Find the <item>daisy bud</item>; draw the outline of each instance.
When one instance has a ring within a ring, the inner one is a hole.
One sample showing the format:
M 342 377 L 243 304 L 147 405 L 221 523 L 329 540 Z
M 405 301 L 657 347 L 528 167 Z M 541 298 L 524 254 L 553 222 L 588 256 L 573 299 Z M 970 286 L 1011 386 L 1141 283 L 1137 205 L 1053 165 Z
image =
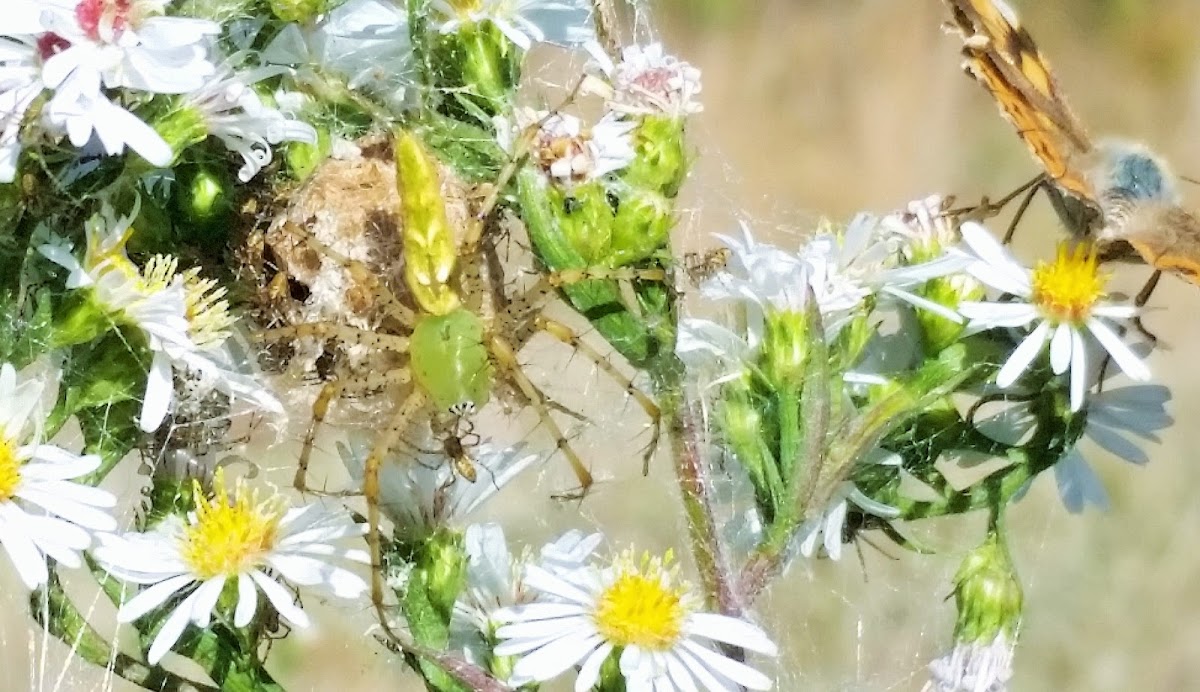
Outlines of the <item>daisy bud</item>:
M 588 264 L 604 264 L 612 246 L 613 220 L 612 209 L 606 189 L 596 180 L 565 191 L 556 189 L 550 191 L 553 215 L 564 238 L 569 242 L 572 249 Z
M 292 142 L 288 145 L 285 156 L 287 168 L 293 178 L 297 180 L 305 180 L 323 160 L 329 156 L 332 145 L 332 140 L 328 129 L 324 127 L 316 128 L 317 140 L 315 144 L 300 141 Z
M 475 109 L 480 110 L 490 118 L 504 111 L 519 80 L 522 53 L 493 22 L 466 22 L 461 24 L 456 32 L 442 34 L 436 37 L 434 55 L 430 63 L 436 66 L 434 72 L 435 88 L 458 93 L 456 97 L 447 98 L 444 104 L 464 120 L 475 120 Z M 469 101 L 469 107 L 459 101 Z
M 631 184 L 659 191 L 669 198 L 675 198 L 688 173 L 689 165 L 684 136 L 684 119 L 659 116 L 644 116 L 633 135 L 637 156 L 624 175 L 624 179 Z
M 62 348 L 89 342 L 112 329 L 112 322 L 108 308 L 101 302 L 95 299 L 93 291 L 85 289 L 71 292 L 64 297 L 63 302 L 57 311 L 52 333 L 52 348 Z
M 722 429 L 728 443 L 747 473 L 759 496 L 759 506 L 775 506 L 775 495 L 782 490 L 775 461 L 762 433 L 766 426 L 760 406 L 756 406 L 749 388 L 743 383 L 729 383 L 724 386 L 721 405 Z
M 761 366 L 768 381 L 777 389 L 799 389 L 803 383 L 809 336 L 806 329 L 806 316 L 800 311 L 781 310 L 769 311 L 765 316 L 761 360 Z
M 991 533 L 985 541 L 965 557 L 955 576 L 955 597 L 958 613 L 955 629 L 955 639 L 963 642 L 990 641 L 1000 634 L 1006 635 L 1011 642 L 1015 639 L 1021 616 L 1023 597 L 1021 586 L 1016 576 L 1004 542 L 997 533 Z
M 448 617 L 464 585 L 467 560 L 463 545 L 463 537 L 460 532 L 451 530 L 440 530 L 429 539 L 423 547 L 418 567 L 423 573 L 425 584 L 429 591 L 433 603 Z
M 456 530 L 438 529 L 416 549 L 415 561 L 405 585 L 401 600 L 404 617 L 418 642 L 433 646 L 444 646 L 449 636 L 449 625 L 454 606 L 466 583 L 467 557 L 463 543 L 463 535 Z
M 232 180 L 220 170 L 205 165 L 189 164 L 176 168 L 178 186 L 172 199 L 177 215 L 189 222 L 182 225 L 186 234 L 204 236 L 205 241 L 216 232 L 220 237 L 214 238 L 216 247 L 223 246 L 229 225 L 228 221 L 233 211 L 234 190 Z
M 327 0 L 270 0 L 268 4 L 273 14 L 279 19 L 286 22 L 295 22 L 303 24 L 315 20 L 317 16 L 327 11 L 331 3 Z
M 669 234 L 674 223 L 673 209 L 665 196 L 646 190 L 630 189 L 621 193 L 616 217 L 613 223 L 611 246 L 611 263 L 618 266 L 629 264 L 648 258 L 665 247 L 669 239 Z
M 998 535 L 993 533 L 982 545 L 966 556 L 955 578 L 956 585 L 955 594 L 959 612 L 955 632 L 955 647 L 929 664 L 930 678 L 922 692 L 972 692 L 982 690 L 1005 690 L 1012 675 L 1012 655 L 1020 619 L 1022 595 L 1004 546 Z
M 977 301 L 985 297 L 983 285 L 965 274 L 931 279 L 921 291 L 921 296 L 953 310 L 963 301 Z M 921 327 L 927 349 L 930 353 L 936 353 L 957 342 L 958 338 L 965 329 L 965 325 L 928 310 L 918 310 L 915 315 Z

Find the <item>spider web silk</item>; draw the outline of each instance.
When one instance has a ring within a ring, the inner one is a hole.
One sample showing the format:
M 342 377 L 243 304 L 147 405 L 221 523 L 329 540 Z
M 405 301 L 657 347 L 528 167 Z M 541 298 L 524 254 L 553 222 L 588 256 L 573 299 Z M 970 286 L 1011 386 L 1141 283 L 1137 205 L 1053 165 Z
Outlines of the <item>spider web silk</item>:
M 698 164 L 685 189 L 675 240 L 678 253 L 712 248 L 711 232 L 729 232 L 744 218 L 763 238 L 798 245 L 820 211 L 842 221 L 858 210 L 885 212 L 930 192 L 959 193 L 966 200 L 1009 189 L 1032 173 L 1032 164 L 973 84 L 958 75 L 956 49 L 940 36 L 941 4 L 762 1 L 750 10 L 736 7 L 717 25 L 701 25 L 676 2 L 665 0 L 667 49 L 703 69 L 705 110 L 688 128 Z M 1049 478 L 1040 478 L 1011 515 L 1014 559 L 1025 590 L 1027 615 L 1017 652 L 1014 690 L 1182 689 L 1196 680 L 1194 615 L 1200 605 L 1194 577 L 1200 570 L 1194 527 L 1200 522 L 1200 473 L 1193 436 L 1181 425 L 1167 432 L 1147 469 L 1136 469 L 1085 449 L 1115 501 L 1110 514 L 1067 515 Z M 839 560 L 801 560 L 765 594 L 754 609 L 783 652 L 775 668 L 779 690 L 918 690 L 926 678 L 925 664 L 949 646 L 954 603 L 945 600 L 960 553 L 982 534 L 982 522 L 920 524 L 905 530 L 940 549 L 933 557 L 910 554 L 869 533 L 894 561 L 870 545 L 861 544 L 865 569 L 852 548 Z M 522 356 L 555 397 L 570 402 L 612 401 L 611 413 L 578 427 L 559 417 L 602 481 L 582 506 L 550 501 L 547 490 L 569 486 L 571 476 L 559 458 L 507 488 L 479 519 L 500 521 L 513 544 L 537 545 L 571 528 L 603 527 L 611 544 L 687 554 L 685 525 L 677 505 L 668 454 L 660 454 L 646 479 L 639 472 L 640 414 L 614 385 L 559 345 L 538 342 Z M 1104 3 L 1065 2 L 1047 10 L 1013 0 L 1057 59 L 1084 115 L 1100 116 L 1111 106 L 1184 162 L 1200 160 L 1200 142 L 1193 136 L 1200 112 L 1193 103 L 1162 119 L 1155 107 L 1195 90 L 1184 69 L 1157 82 L 1128 75 L 1146 75 L 1147 61 L 1133 50 L 1141 27 L 1161 25 L 1173 10 L 1196 21 L 1172 23 L 1197 26 L 1196 3 L 1168 0 L 1103 34 L 1106 41 L 1083 40 L 1068 17 Z M 290 690 L 420 689 L 414 677 L 396 678 L 400 664 L 363 639 L 371 615 L 307 596 L 304 605 L 319 627 L 292 635 L 275 653 L 280 680 Z M 73 656 L 70 648 L 30 621 L 24 590 L 7 563 L 0 567 L 0 588 L 8 615 L 0 623 L 6 689 L 53 691 L 140 689 Z M 281 488 L 289 485 L 315 387 L 304 401 L 288 401 L 290 422 L 284 430 L 239 421 L 231 429 L 250 427 L 249 438 L 212 451 L 240 472 L 257 471 Z M 1175 412 L 1200 410 L 1191 343 L 1200 343 L 1200 321 L 1151 316 L 1152 328 L 1175 349 L 1152 359 L 1156 378 L 1173 385 Z M 114 609 L 85 576 L 65 571 L 63 580 L 92 625 L 104 638 L 117 638 Z M 1024 258 L 1045 257 L 1056 222 L 1038 201 L 1017 240 Z M 488 429 L 503 440 L 546 439 L 527 410 Z M 104 486 L 119 492 L 124 516 L 131 516 L 138 466 L 126 460 Z M 1167 282 L 1153 303 L 1187 314 L 1197 305 L 1195 291 L 1179 282 Z M 343 482 L 334 450 L 340 422 L 334 420 L 318 443 L 331 488 Z M 549 67 L 530 72 L 526 81 L 565 84 L 556 69 Z M 638 38 L 654 36 L 649 8 L 637 7 Z M 1200 64 L 1195 41 L 1177 52 L 1182 65 Z M 1135 292 L 1142 275 L 1120 270 L 1120 289 Z M 69 447 L 79 434 L 69 425 L 56 441 Z M 1089 94 L 1090 74 L 1113 76 Z M 583 331 L 587 326 L 564 310 L 556 314 Z M 172 438 L 190 426 L 170 423 Z M 123 637 L 123 651 L 135 653 L 134 643 Z

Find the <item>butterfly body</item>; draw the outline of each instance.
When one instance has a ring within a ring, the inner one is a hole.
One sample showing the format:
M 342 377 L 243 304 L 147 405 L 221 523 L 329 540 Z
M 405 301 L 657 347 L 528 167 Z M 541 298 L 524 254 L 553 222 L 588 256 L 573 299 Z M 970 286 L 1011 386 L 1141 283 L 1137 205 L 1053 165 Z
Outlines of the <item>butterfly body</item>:
M 1101 244 L 1105 258 L 1122 259 L 1135 255 L 1158 269 L 1177 273 L 1200 286 L 1200 220 L 1181 206 L 1175 179 L 1165 161 L 1140 144 L 1119 140 L 1093 141 L 1069 107 L 1044 56 L 1011 7 L 1002 0 L 945 0 L 953 16 L 948 28 L 962 37 L 964 69 L 992 95 L 1005 118 L 1011 122 L 1054 185 L 1050 193 L 1052 205 L 1073 236 Z

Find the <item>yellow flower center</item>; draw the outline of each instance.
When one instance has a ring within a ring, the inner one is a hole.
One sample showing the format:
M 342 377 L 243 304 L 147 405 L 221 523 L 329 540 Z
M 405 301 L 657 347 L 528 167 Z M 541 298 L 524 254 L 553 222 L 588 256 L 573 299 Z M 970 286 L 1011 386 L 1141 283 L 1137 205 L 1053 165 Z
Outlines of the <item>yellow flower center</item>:
M 181 554 L 195 576 L 204 580 L 220 575 L 235 576 L 258 564 L 264 555 L 274 547 L 279 523 L 284 513 L 284 504 L 277 495 L 260 502 L 257 491 L 249 491 L 240 481 L 235 488 L 234 496 L 230 498 L 225 485 L 223 470 L 218 468 L 214 478 L 212 498 L 205 497 L 198 481 L 194 481 L 193 493 L 195 500 L 195 523 L 185 529 Z
M 482 9 L 482 4 L 481 0 L 449 0 L 449 5 L 462 16 L 467 17 L 471 12 L 476 12 Z
M 1073 249 L 1065 242 L 1059 245 L 1055 262 L 1050 263 L 1040 262 L 1032 274 L 1032 302 L 1052 324 L 1068 323 L 1077 324 L 1087 319 L 1098 301 L 1106 294 L 1104 289 L 1110 276 L 1099 271 L 1097 254 L 1094 248 L 1085 244 L 1077 244 Z
M 619 559 L 616 568 L 619 574 L 598 599 L 593 618 L 599 632 L 606 640 L 619 647 L 634 645 L 652 651 L 666 651 L 675 646 L 679 640 L 685 618 L 690 609 L 686 606 L 687 589 L 673 586 L 674 570 L 668 569 L 672 557 L 669 552 L 663 560 L 644 555 L 638 565 L 629 553 Z
M 13 498 L 21 481 L 21 474 L 20 470 L 22 463 L 17 454 L 17 444 L 0 434 L 0 501 L 6 502 Z
M 200 279 L 198 267 L 182 273 L 184 282 L 186 313 L 190 328 L 189 332 L 196 344 L 203 348 L 224 341 L 229 334 L 234 321 L 229 312 L 229 305 L 226 299 L 227 291 L 224 287 L 220 287 L 214 279 Z

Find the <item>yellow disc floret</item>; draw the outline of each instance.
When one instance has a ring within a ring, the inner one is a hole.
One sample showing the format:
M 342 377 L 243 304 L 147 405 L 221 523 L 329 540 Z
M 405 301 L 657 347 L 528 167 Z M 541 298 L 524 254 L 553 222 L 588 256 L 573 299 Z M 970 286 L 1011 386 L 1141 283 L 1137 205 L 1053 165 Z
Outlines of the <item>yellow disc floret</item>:
M 204 580 L 220 575 L 233 576 L 243 573 L 259 563 L 264 555 L 274 548 L 280 521 L 283 517 L 285 505 L 280 497 L 276 496 L 260 501 L 257 492 L 249 490 L 239 481 L 232 498 L 228 495 L 222 469 L 218 469 L 214 477 L 212 498 L 205 497 L 198 481 L 194 481 L 195 522 L 184 530 L 181 554 L 195 576 Z
M 229 335 L 234 322 L 233 318 L 230 314 L 226 288 L 218 285 L 216 280 L 209 278 L 200 278 L 198 268 L 194 268 L 182 273 L 185 293 L 186 316 L 189 323 L 189 334 L 195 343 L 202 348 L 223 342 Z
M 612 582 L 599 597 L 593 617 L 597 629 L 606 640 L 617 646 L 633 645 L 652 651 L 666 651 L 675 646 L 681 638 L 683 624 L 690 609 L 687 604 L 687 590 L 673 584 L 676 571 L 670 568 L 672 557 L 669 552 L 663 560 L 643 555 L 639 564 L 630 553 L 625 553 L 614 566 L 617 573 Z
M 1094 247 L 1084 244 L 1078 244 L 1073 248 L 1065 242 L 1059 245 L 1055 261 L 1051 263 L 1040 262 L 1032 274 L 1032 302 L 1052 324 L 1070 323 L 1077 324 L 1086 320 L 1099 300 L 1105 296 L 1105 289 L 1109 276 L 1099 271 L 1098 257 Z
M 20 469 L 22 464 L 17 455 L 17 444 L 0 434 L 0 502 L 12 500 L 21 481 L 21 474 Z

